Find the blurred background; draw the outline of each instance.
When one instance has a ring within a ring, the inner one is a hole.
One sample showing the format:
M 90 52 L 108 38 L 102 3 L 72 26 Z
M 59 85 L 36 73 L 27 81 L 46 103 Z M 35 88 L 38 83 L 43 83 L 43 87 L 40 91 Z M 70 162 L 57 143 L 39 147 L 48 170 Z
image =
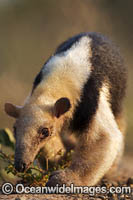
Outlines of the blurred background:
M 133 80 L 132 75 L 133 77 L 133 58 L 132 54 L 133 50 L 133 14 L 132 10 L 133 6 L 133 1 L 129 0 L 109 0 L 111 1 L 103 0 L 61 0 L 0 0 L 0 129 L 9 128 L 12 130 L 12 125 L 14 120 L 6 115 L 3 108 L 5 102 L 11 102 L 15 104 L 22 105 L 26 97 L 31 90 L 34 78 L 46 60 L 53 52 L 58 45 L 69 37 L 80 32 L 91 31 L 99 32 L 106 35 L 114 41 L 119 46 L 124 57 L 126 65 L 129 71 L 127 97 L 125 101 L 126 112 L 128 125 L 127 129 L 126 146 L 126 151 L 132 153 L 133 153 L 133 125 L 132 121 L 133 117 L 133 94 L 132 90 Z

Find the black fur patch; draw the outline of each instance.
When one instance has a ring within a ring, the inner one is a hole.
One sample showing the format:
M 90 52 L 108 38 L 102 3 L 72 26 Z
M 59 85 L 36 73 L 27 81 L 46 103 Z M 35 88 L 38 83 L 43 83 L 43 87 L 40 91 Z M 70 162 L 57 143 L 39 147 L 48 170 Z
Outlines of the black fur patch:
M 51 57 L 44 63 L 44 64 L 42 68 L 35 78 L 34 82 L 33 83 L 32 93 L 30 94 L 33 94 L 34 90 L 39 84 L 42 80 L 44 75 L 43 70 L 47 63 L 50 59 Z
M 33 86 L 32 93 L 34 90 L 41 81 L 43 77 L 43 73 L 42 70 L 41 70 L 36 77 L 33 83 Z
M 82 133 L 89 125 L 98 107 L 99 95 L 100 88 L 102 87 L 102 83 L 106 80 L 109 82 L 110 88 L 110 95 L 111 97 L 110 102 L 113 113 L 115 117 L 121 112 L 122 106 L 122 102 L 124 95 L 125 97 L 126 79 L 126 70 L 124 66 L 123 61 L 116 47 L 105 37 L 100 34 L 94 33 L 86 33 L 86 35 L 90 37 L 92 40 L 91 46 L 92 52 L 92 56 L 91 60 L 92 66 L 92 72 L 85 85 L 83 89 L 83 92 L 79 103 L 76 107 L 74 113 L 73 118 L 70 123 L 70 126 L 71 130 Z
M 92 118 L 96 112 L 98 106 L 99 94 L 99 90 L 102 84 L 102 81 L 100 80 L 98 80 L 96 84 L 95 78 L 96 77 L 92 75 L 94 74 L 93 72 L 91 76 L 85 85 L 83 91 L 83 95 L 82 93 L 81 99 L 78 105 L 76 106 L 72 121 L 70 123 L 70 127 L 73 131 L 80 132 L 84 131 L 89 125 L 90 122 Z
M 55 54 L 63 53 L 64 52 L 71 48 L 75 42 L 76 43 L 84 34 L 85 36 L 85 33 L 80 33 L 82 34 L 79 34 L 71 38 L 70 38 L 57 47 L 56 52 L 55 50 Z
M 92 53 L 91 63 L 93 68 L 91 74 L 86 83 L 84 86 L 80 101 L 78 105 L 76 106 L 72 121 L 70 123 L 70 127 L 73 131 L 80 132 L 82 133 L 88 126 L 96 112 L 98 106 L 99 96 L 99 91 L 102 85 L 102 84 L 104 77 L 101 73 L 100 71 L 100 67 L 98 67 L 100 64 L 100 57 L 94 55 L 95 47 L 95 45 L 99 45 L 92 41 L 91 45 Z M 88 32 L 85 36 L 89 36 Z M 101 76 L 98 75 L 101 74 Z

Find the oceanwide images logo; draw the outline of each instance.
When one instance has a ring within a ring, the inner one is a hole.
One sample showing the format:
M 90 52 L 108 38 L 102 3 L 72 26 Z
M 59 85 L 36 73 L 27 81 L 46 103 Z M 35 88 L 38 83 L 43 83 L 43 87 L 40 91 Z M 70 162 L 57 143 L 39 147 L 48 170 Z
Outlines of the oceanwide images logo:
M 79 194 L 79 193 L 92 195 L 92 196 L 96 194 L 104 194 L 108 193 L 115 194 L 131 194 L 132 190 L 131 191 L 131 187 L 113 187 L 113 186 L 107 189 L 105 186 L 103 187 L 98 186 L 94 187 L 95 186 L 90 187 L 86 186 L 74 186 L 74 184 L 69 185 L 71 186 L 67 186 L 64 184 L 61 186 L 58 185 L 58 184 L 54 187 L 49 187 L 43 186 L 45 187 L 35 186 L 24 186 L 24 185 L 20 183 L 14 186 L 10 183 L 4 183 L 1 188 L 3 194 L 4 194 L 8 195 L 12 193 L 23 194 L 21 193 L 30 194 L 77 194 L 75 193 Z
M 9 194 L 13 193 L 14 188 L 12 184 L 10 183 L 5 183 L 3 184 L 1 189 L 3 193 L 8 195 Z

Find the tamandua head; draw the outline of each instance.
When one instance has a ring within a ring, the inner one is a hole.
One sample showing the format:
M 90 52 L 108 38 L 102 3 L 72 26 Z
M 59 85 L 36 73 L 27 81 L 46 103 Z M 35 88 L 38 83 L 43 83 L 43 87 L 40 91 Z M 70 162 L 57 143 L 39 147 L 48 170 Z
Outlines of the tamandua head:
M 68 98 L 61 98 L 56 101 L 54 105 L 48 108 L 47 106 L 42 106 L 42 107 L 35 104 L 26 104 L 22 107 L 16 106 L 10 103 L 6 103 L 5 106 L 5 112 L 10 116 L 16 118 L 16 121 L 14 125 L 14 134 L 16 139 L 15 156 L 15 167 L 17 171 L 21 172 L 25 171 L 34 160 L 39 150 L 51 141 L 51 138 L 54 138 L 59 132 L 63 123 L 63 117 L 65 113 L 69 110 L 71 106 L 70 102 Z

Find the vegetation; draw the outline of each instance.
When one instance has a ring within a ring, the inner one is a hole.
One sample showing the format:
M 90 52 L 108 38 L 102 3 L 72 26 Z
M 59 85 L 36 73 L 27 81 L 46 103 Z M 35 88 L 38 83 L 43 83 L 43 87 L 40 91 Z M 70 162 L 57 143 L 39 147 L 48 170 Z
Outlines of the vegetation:
M 50 166 L 49 169 L 46 169 L 47 168 L 46 165 L 44 170 L 39 165 L 38 159 L 42 156 L 41 151 L 39 153 L 36 157 L 36 158 L 33 164 L 23 173 L 17 172 L 14 166 L 14 152 L 15 140 L 12 133 L 9 129 L 3 129 L 5 130 L 0 130 L 0 141 L 1 145 L 0 152 L 0 162 L 3 161 L 3 165 L 1 166 L 0 177 L 0 178 L 4 180 L 5 179 L 4 175 L 1 172 L 4 164 L 6 164 L 4 168 L 5 173 L 4 174 L 11 174 L 11 177 L 13 174 L 13 180 L 18 181 L 24 184 L 32 186 L 44 186 L 48 180 L 49 177 L 51 173 L 52 172 L 56 170 L 63 169 L 69 166 L 71 161 L 71 152 L 68 152 L 64 159 L 62 159 L 60 163 L 56 164 Z M 9 155 L 2 150 L 3 148 L 1 147 L 5 147 L 7 146 L 13 150 L 13 154 Z

